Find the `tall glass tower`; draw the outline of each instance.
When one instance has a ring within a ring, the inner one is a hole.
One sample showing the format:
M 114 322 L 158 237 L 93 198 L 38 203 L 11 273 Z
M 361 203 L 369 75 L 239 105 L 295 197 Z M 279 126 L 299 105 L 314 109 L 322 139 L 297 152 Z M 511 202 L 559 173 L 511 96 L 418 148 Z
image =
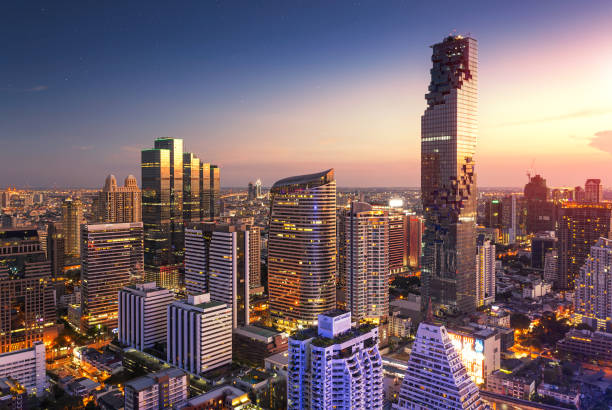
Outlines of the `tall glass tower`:
M 335 275 L 336 271 L 336 183 L 334 177 L 334 169 L 318 173 L 287 178 L 276 182 L 271 189 L 271 206 L 268 249 L 268 273 L 270 308 L 272 319 L 277 327 L 289 330 L 316 325 L 319 314 L 333 310 L 336 305 Z
M 433 46 L 431 81 L 426 95 L 427 107 L 421 121 L 421 185 L 425 224 L 423 239 L 424 245 L 422 272 L 422 300 L 426 306 L 430 299 L 433 307 L 437 312 L 455 313 L 459 311 L 469 312 L 475 309 L 475 262 L 476 248 L 475 235 L 477 190 L 474 158 L 477 133 L 477 41 L 471 37 L 450 36 Z

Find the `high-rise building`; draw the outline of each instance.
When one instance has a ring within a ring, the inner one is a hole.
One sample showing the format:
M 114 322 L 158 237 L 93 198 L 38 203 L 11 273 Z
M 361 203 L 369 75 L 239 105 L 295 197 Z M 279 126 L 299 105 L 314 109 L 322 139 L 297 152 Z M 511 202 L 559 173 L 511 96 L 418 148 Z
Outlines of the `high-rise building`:
M 387 211 L 381 210 L 374 210 L 372 206 L 366 203 L 352 202 L 349 209 L 344 210 L 339 217 L 344 219 L 343 225 L 344 232 L 339 233 L 339 240 L 343 241 L 344 257 L 344 271 L 339 273 L 346 285 L 346 295 L 347 308 L 355 321 L 363 320 L 374 323 L 381 323 L 389 314 L 389 255 L 388 251 L 389 233 L 389 216 Z
M 549 232 L 541 232 L 531 239 L 531 264 L 532 268 L 537 269 L 543 270 L 545 266 L 545 258 L 547 253 L 557 248 L 557 239 L 553 230 Z
M 45 346 L 42 342 L 38 341 L 33 343 L 31 347 L 7 353 L 0 354 L 0 377 L 5 377 L 9 376 L 19 382 L 23 387 L 27 389 L 28 394 L 43 396 L 46 386 L 46 371 Z
M 547 252 L 545 256 L 544 268 L 543 277 L 544 281 L 551 283 L 558 283 L 558 253 L 556 248 L 554 250 Z
M 495 198 L 491 198 L 486 201 L 485 206 L 485 217 L 484 226 L 490 228 L 501 228 L 503 220 L 503 204 L 499 199 Z
M 388 208 L 384 207 L 388 210 L 389 230 L 388 250 L 389 258 L 389 270 L 391 274 L 401 273 L 407 270 L 408 264 L 408 232 L 409 228 L 408 223 L 408 215 L 400 208 Z
M 487 240 L 483 241 L 479 241 L 477 248 L 476 265 L 476 293 L 477 307 L 488 305 L 494 302 L 496 290 L 495 265 L 496 248 L 494 244 Z
M 253 182 L 249 182 L 248 184 L 247 193 L 247 197 L 249 200 L 253 200 L 257 197 L 256 195 L 255 186 Z
M 587 179 L 585 186 L 585 201 L 591 203 L 598 203 L 603 201 L 603 192 L 601 183 L 601 179 Z
M 168 363 L 192 373 L 198 374 L 232 363 L 232 311 L 231 307 L 221 302 L 211 301 L 209 293 L 200 295 L 189 295 L 186 300 L 174 302 L 168 306 L 167 317 L 168 328 L 167 341 L 167 359 Z
M 260 179 L 256 179 L 258 180 L 255 183 L 255 194 L 256 198 L 262 198 L 262 183 Z
M 62 205 L 62 223 L 65 246 L 65 256 L 69 258 L 76 259 L 80 258 L 80 226 L 83 221 L 82 202 L 78 199 L 67 198 Z
M 47 256 L 51 264 L 51 273 L 55 276 L 60 276 L 63 272 L 65 261 L 65 245 L 64 230 L 60 223 L 53 222 L 48 224 L 47 233 Z
M 119 223 L 140 222 L 142 218 L 141 211 L 141 191 L 134 176 L 130 175 L 125 179 L 123 187 L 118 187 L 116 179 L 114 175 L 108 175 L 103 188 L 95 199 L 94 204 L 94 221 L 101 223 Z
M 408 215 L 408 263 L 411 268 L 420 268 L 421 264 L 422 243 L 423 229 L 423 219 L 421 216 L 413 215 Z
M 188 397 L 188 377 L 186 373 L 178 369 L 170 368 L 158 372 L 149 374 L 129 381 L 125 383 L 125 397 L 124 406 L 125 410 L 159 410 L 171 408 L 182 408 Z
M 591 246 L 595 245 L 600 238 L 610 238 L 612 211 L 612 204 L 602 203 L 596 204 L 568 202 L 562 204 L 557 235 L 558 239 L 558 272 L 556 286 L 561 289 L 574 289 L 574 280 L 589 253 Z
M 118 310 L 118 338 L 121 343 L 142 350 L 153 347 L 157 343 L 162 343 L 166 341 L 167 331 L 167 307 L 174 300 L 172 292 L 166 289 L 158 287 L 155 282 L 127 286 L 119 291 Z
M 268 281 L 271 316 L 276 326 L 282 329 L 294 329 L 299 326 L 309 327 L 315 324 L 319 314 L 334 309 L 336 304 L 335 292 L 336 248 L 336 183 L 334 177 L 334 169 L 318 173 L 287 178 L 276 182 L 271 189 L 271 209 L 268 248 Z
M 37 230 L 33 227 L 28 228 L 4 230 L 0 232 L 0 300 L 0 353 L 10 352 L 32 347 L 35 342 L 44 340 L 47 334 L 51 334 L 55 324 L 56 314 L 53 292 L 53 288 L 50 282 L 51 276 L 51 264 L 46 258 L 44 252 L 41 247 Z
M 589 256 L 585 259 L 584 264 L 580 269 L 575 284 L 575 307 L 574 311 L 577 317 L 594 328 L 606 330 L 610 328 L 612 323 L 612 240 L 604 238 L 600 238 L 595 245 L 591 246 Z
M 392 407 L 397 410 L 410 409 L 429 409 L 440 410 L 445 409 L 468 410 L 480 410 L 485 408 L 476 385 L 470 378 L 460 358 L 445 327 L 425 321 L 421 323 L 417 331 L 417 335 L 409 358 L 408 365 L 400 391 L 398 403 Z
M 218 166 L 208 163 L 200 162 L 200 196 L 201 220 L 213 220 L 220 215 L 220 170 Z
M 477 136 L 478 53 L 476 40 L 470 37 L 452 36 L 433 46 L 431 81 L 426 97 L 427 107 L 421 121 L 421 187 L 425 223 L 422 265 L 422 293 L 424 302 L 431 300 L 437 311 L 472 311 L 476 308 L 474 256 L 476 252 L 475 234 L 476 222 L 476 202 L 477 194 L 474 156 Z
M 185 262 L 185 280 L 186 290 L 189 294 L 196 295 L 208 291 L 212 300 L 225 303 L 232 308 L 232 319 L 233 327 L 248 325 L 249 321 L 250 268 L 252 261 L 250 253 L 252 248 L 251 243 L 252 226 L 238 223 L 233 224 L 210 222 L 204 222 L 187 227 L 185 234 L 186 247 Z M 258 240 L 259 232 L 256 228 L 254 240 Z
M 200 159 L 191 153 L 184 153 L 183 158 L 183 187 L 184 191 L 183 200 L 183 217 L 185 224 L 192 222 L 197 222 L 202 219 L 201 210 L 200 177 Z
M 118 322 L 118 291 L 132 281 L 142 280 L 143 274 L 143 225 L 141 221 L 133 223 L 101 224 L 83 225 L 81 234 L 82 244 L 81 262 L 82 294 L 82 327 L 86 330 L 98 325 L 106 326 L 108 330 L 116 329 Z
M 319 315 L 318 328 L 309 328 L 289 338 L 289 362 L 287 374 L 287 408 L 291 410 L 304 409 L 383 409 L 383 384 L 382 361 L 378 346 L 378 329 L 370 325 L 363 325 L 358 328 L 352 328 L 350 312 L 334 311 Z
M 142 186 L 142 219 L 144 226 L 144 247 L 145 251 L 144 260 L 145 271 L 148 281 L 156 281 L 160 286 L 177 290 L 180 286 L 179 270 L 183 262 L 183 143 L 182 139 L 164 138 L 159 138 L 155 140 L 153 149 L 142 150 L 141 156 Z
M 573 198 L 575 202 L 585 202 L 586 200 L 586 194 L 584 189 L 580 186 L 576 186 L 574 189 L 574 191 Z
M 527 233 L 534 233 L 542 231 L 550 231 L 555 229 L 555 205 L 550 199 L 550 192 L 546 184 L 546 180 L 539 175 L 534 175 L 524 187 L 524 197 L 527 214 L 526 227 Z

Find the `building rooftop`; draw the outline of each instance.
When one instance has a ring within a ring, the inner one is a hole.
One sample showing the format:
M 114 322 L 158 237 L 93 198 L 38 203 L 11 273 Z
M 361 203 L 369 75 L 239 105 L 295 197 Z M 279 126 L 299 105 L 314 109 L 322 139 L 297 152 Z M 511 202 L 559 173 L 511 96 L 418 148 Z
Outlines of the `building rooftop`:
M 290 177 L 282 179 L 274 183 L 272 190 L 276 188 L 285 187 L 296 185 L 307 185 L 307 187 L 314 187 L 326 184 L 334 180 L 334 168 L 322 172 L 304 175 Z

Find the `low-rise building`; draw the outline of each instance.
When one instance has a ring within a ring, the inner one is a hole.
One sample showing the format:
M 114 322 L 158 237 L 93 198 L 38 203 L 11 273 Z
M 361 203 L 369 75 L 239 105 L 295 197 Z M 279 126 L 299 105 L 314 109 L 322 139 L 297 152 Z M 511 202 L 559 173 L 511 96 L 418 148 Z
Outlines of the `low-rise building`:
M 580 392 L 576 389 L 566 389 L 556 385 L 544 383 L 542 383 L 538 386 L 537 391 L 540 396 L 552 398 L 563 404 L 572 405 L 576 406 L 576 408 L 580 408 Z
M 2 354 L 0 356 L 0 377 L 11 377 L 27 389 L 28 394 L 42 395 L 46 387 L 46 366 L 45 345 L 41 342 L 34 342 L 33 347 Z
M 239 410 L 245 408 L 251 404 L 248 393 L 241 390 L 235 387 L 229 385 L 216 388 L 202 395 L 189 399 L 181 410 Z
M 24 403 L 27 397 L 27 390 L 16 380 L 10 377 L 0 377 L 0 408 L 10 410 L 20 410 L 24 408 Z
M 500 368 L 501 354 L 501 337 L 499 331 L 493 328 L 474 325 L 459 327 L 448 327 L 448 334 L 461 358 L 467 372 L 477 385 L 483 384 L 489 375 Z
M 240 327 L 233 329 L 233 339 L 232 343 L 233 349 L 233 356 L 235 360 L 242 362 L 250 363 L 260 367 L 264 365 L 265 358 L 288 349 L 288 334 L 271 329 L 249 325 Z
M 487 377 L 486 384 L 486 390 L 498 394 L 514 397 L 519 399 L 528 400 L 535 391 L 535 379 L 514 375 L 502 370 L 496 370 Z
M 179 408 L 184 404 L 187 399 L 188 379 L 186 373 L 176 368 L 170 368 L 135 379 L 130 381 L 125 384 L 125 400 L 124 404 L 125 410 L 147 410 L 173 408 Z
M 567 333 L 564 338 L 557 343 L 557 348 L 560 353 L 570 354 L 578 358 L 582 358 L 586 360 L 594 359 L 603 361 L 612 362 L 612 334 L 598 331 L 594 332 L 586 330 L 578 330 L 574 329 Z
M 390 336 L 398 337 L 403 338 L 410 336 L 411 332 L 412 321 L 411 317 L 402 314 L 398 311 L 394 311 L 391 315 L 389 319 L 389 332 Z
M 287 371 L 288 367 L 289 357 L 288 351 L 283 351 L 268 357 L 264 359 L 265 365 L 265 369 L 268 371 L 277 373 L 281 376 L 285 378 L 287 377 Z

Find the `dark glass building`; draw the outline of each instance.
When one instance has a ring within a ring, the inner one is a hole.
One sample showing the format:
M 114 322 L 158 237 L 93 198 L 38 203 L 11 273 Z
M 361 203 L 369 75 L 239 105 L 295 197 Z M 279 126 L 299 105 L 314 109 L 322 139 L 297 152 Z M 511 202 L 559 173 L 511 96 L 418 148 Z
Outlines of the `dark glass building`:
M 271 318 L 278 328 L 292 330 L 298 327 L 309 327 L 317 323 L 318 314 L 333 310 L 336 304 L 335 276 L 336 272 L 336 183 L 334 177 L 334 169 L 318 173 L 287 178 L 276 182 L 271 189 L 271 207 L 268 248 L 268 281 Z
M 477 136 L 477 114 L 478 50 L 476 40 L 470 37 L 450 36 L 433 46 L 431 81 L 426 95 L 427 107 L 421 121 L 421 187 L 425 224 L 423 237 L 422 282 L 422 300 L 426 306 L 430 299 L 435 312 L 472 312 L 476 308 L 475 277 L 476 245 L 475 241 L 477 189 L 474 158 Z

